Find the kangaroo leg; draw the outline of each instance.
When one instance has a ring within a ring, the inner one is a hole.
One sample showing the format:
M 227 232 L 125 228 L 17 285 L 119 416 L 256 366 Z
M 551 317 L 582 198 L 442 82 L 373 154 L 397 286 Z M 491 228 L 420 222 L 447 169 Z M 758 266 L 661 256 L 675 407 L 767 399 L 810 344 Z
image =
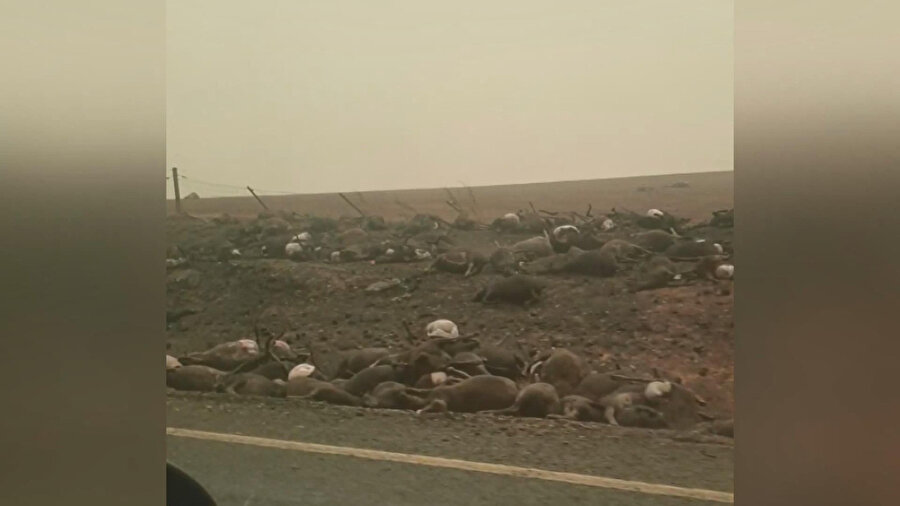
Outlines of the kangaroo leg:
M 615 417 L 615 406 L 608 406 L 605 410 L 605 417 L 608 422 L 612 425 L 619 425 Z

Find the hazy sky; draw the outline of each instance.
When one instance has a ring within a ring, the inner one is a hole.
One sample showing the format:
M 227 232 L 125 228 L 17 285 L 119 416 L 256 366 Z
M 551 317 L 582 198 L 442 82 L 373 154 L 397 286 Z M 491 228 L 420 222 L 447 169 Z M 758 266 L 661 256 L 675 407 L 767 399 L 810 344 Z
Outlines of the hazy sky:
M 168 2 L 168 163 L 187 175 L 183 191 L 197 191 L 202 196 L 242 194 L 239 190 L 199 185 L 196 180 L 285 191 L 320 192 L 494 184 L 733 169 L 733 1 L 718 0 L 455 1 L 451 2 L 397 1 L 179 0 Z

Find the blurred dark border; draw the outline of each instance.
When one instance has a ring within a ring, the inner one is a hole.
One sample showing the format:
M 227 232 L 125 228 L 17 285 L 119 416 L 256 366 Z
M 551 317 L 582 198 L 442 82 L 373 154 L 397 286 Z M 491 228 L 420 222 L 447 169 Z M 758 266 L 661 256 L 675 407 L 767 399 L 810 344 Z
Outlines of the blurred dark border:
M 894 391 L 898 353 L 896 316 L 900 303 L 898 286 L 900 156 L 900 67 L 894 50 L 900 45 L 896 27 L 900 6 L 895 2 L 736 1 L 735 78 L 735 203 L 737 210 L 735 247 L 742 256 L 736 294 L 736 500 L 738 505 L 900 505 L 898 420 L 900 397 Z
M 160 505 L 164 498 L 165 406 L 162 369 L 164 292 L 165 54 L 165 3 L 159 0 L 78 2 L 4 2 L 0 39 L 8 57 L 3 73 L 0 148 L 3 326 L 5 339 L 2 431 L 5 437 L 0 504 L 135 504 Z M 737 298 L 737 442 L 736 497 L 739 505 L 900 505 L 896 383 L 898 283 L 897 191 L 900 186 L 900 108 L 895 20 L 900 9 L 894 2 L 765 1 L 737 2 L 735 51 L 737 247 L 741 256 Z
M 0 212 L 3 361 L 0 430 L 3 435 L 0 505 L 165 505 L 165 391 L 162 358 L 164 350 L 164 285 L 165 85 L 165 2 L 159 0 L 70 2 L 11 0 L 0 7 L 0 42 L 4 55 L 0 81 Z

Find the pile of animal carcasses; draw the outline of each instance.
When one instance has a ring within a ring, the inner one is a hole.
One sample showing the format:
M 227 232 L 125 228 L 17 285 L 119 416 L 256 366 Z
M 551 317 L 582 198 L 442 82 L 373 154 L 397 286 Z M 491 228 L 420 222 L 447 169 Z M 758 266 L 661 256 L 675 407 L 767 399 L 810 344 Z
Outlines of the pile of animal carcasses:
M 420 343 L 406 349 L 364 348 L 341 352 L 337 367 L 327 373 L 314 363 L 315 352 L 295 350 L 285 341 L 272 340 L 262 345 L 253 340 L 245 339 L 223 343 L 202 352 L 166 357 L 167 385 L 174 390 L 306 399 L 341 405 L 383 409 L 409 410 L 419 414 L 444 411 L 493 415 L 558 418 L 646 428 L 688 428 L 698 422 L 697 397 L 675 382 L 659 380 L 634 380 L 592 370 L 582 356 L 561 348 L 535 354 L 530 360 L 517 351 L 464 336 L 456 323 L 447 319 L 439 319 L 426 324 Z
M 486 273 L 514 280 L 496 279 L 474 290 L 476 300 L 487 303 L 529 304 L 538 301 L 547 284 L 521 275 L 535 276 L 569 274 L 604 278 L 626 276 L 635 292 L 703 281 L 726 282 L 734 278 L 733 255 L 722 242 L 692 235 L 702 228 L 707 236 L 718 237 L 733 221 L 733 210 L 715 211 L 709 222 L 689 227 L 686 221 L 656 207 L 641 213 L 613 211 L 609 214 L 593 216 L 590 207 L 586 213 L 517 210 L 505 213 L 483 228 L 494 229 L 499 235 L 493 246 L 486 248 L 461 248 L 456 245 L 451 224 L 435 216 L 418 214 L 404 223 L 393 224 L 402 233 L 377 235 L 389 225 L 380 217 L 328 219 L 307 216 L 297 229 L 288 220 L 296 217 L 279 218 L 268 214 L 241 229 L 243 240 L 215 246 L 219 260 L 251 260 L 255 257 L 233 247 L 237 243 L 245 250 L 258 251 L 262 257 L 288 259 L 299 262 L 319 261 L 332 263 L 365 262 L 374 264 L 430 262 L 424 272 L 460 274 L 467 278 Z M 188 256 L 180 247 L 172 245 L 166 259 L 168 270 L 178 269 L 188 264 Z M 221 222 L 232 226 L 233 218 Z
M 320 350 L 340 355 L 327 370 L 314 360 L 314 349 L 298 352 L 285 342 L 273 340 L 266 343 L 245 339 L 223 343 L 205 351 L 167 357 L 167 384 L 172 389 L 301 398 L 343 405 L 408 410 L 423 413 L 446 411 L 574 419 L 645 428 L 686 428 L 698 422 L 697 397 L 675 382 L 657 378 L 627 379 L 592 369 L 583 358 L 563 348 L 527 356 L 512 349 L 466 336 L 455 322 L 442 318 L 428 323 L 409 347 L 400 350 L 376 347 L 346 351 Z M 614 212 L 595 217 L 588 213 L 508 212 L 488 226 L 499 235 L 491 249 L 458 248 L 448 224 L 435 216 L 418 215 L 402 226 L 404 240 L 378 238 L 384 220 L 308 220 L 309 230 L 291 230 L 290 224 L 268 217 L 252 230 L 263 242 L 262 255 L 300 261 L 392 263 L 431 260 L 424 273 L 463 280 L 485 273 L 492 275 L 484 284 L 471 280 L 473 300 L 486 304 L 535 304 L 552 292 L 552 277 L 566 274 L 598 278 L 626 277 L 634 292 L 695 283 L 731 284 L 734 276 L 733 252 L 722 231 L 730 224 L 718 210 L 709 224 L 688 227 L 686 221 L 656 208 L 642 214 Z M 188 256 L 178 248 L 169 254 L 169 268 L 178 269 Z M 367 290 L 373 296 L 390 290 Z M 403 281 L 385 286 L 407 286 Z M 733 209 L 726 216 L 733 221 Z

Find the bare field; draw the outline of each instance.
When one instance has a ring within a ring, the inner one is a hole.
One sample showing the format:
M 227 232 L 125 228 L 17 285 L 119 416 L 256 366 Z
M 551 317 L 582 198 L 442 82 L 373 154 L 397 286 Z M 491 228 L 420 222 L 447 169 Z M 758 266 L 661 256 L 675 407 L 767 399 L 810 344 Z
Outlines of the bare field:
M 590 203 L 599 213 L 614 208 L 641 211 L 651 208 L 661 208 L 676 215 L 697 220 L 707 219 L 712 211 L 733 207 L 734 175 L 731 171 L 591 180 L 464 188 L 460 186 L 449 188 L 457 200 L 480 221 L 487 222 L 507 212 L 528 208 L 531 201 L 537 209 L 584 211 Z M 362 192 L 345 192 L 346 196 L 367 213 L 382 216 L 387 219 L 408 218 L 417 212 L 452 219 L 457 213 L 445 202 L 449 197 L 445 188 Z M 356 214 L 336 193 L 261 196 L 272 210 L 283 210 L 333 217 Z M 236 217 L 253 217 L 262 209 L 252 196 L 202 198 L 195 200 L 183 200 L 183 210 L 197 216 L 208 216 L 226 213 Z M 175 203 L 171 199 L 167 203 L 167 213 L 174 213 Z

